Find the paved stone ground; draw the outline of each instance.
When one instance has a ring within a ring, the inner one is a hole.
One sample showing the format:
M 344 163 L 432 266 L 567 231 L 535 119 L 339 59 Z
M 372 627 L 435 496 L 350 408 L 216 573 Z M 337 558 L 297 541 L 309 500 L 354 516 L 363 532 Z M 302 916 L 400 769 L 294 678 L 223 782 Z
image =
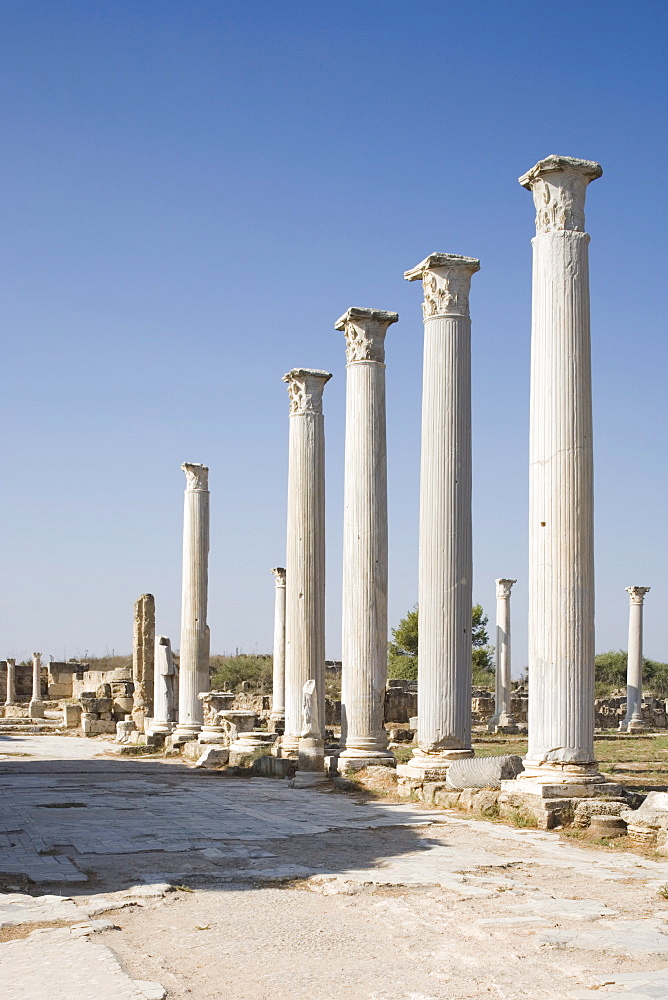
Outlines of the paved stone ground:
M 410 805 L 379 802 L 364 805 L 347 795 L 292 789 L 280 780 L 228 778 L 216 772 L 200 772 L 178 762 L 96 757 L 110 748 L 104 741 L 50 736 L 0 738 L 0 887 L 0 999 L 5 1000 L 133 1000 L 164 995 L 175 1000 L 334 1000 L 489 1000 L 581 1000 L 613 996 L 633 1000 L 668 998 L 668 904 L 659 890 L 668 883 L 668 860 L 572 845 L 551 832 L 516 829 Z

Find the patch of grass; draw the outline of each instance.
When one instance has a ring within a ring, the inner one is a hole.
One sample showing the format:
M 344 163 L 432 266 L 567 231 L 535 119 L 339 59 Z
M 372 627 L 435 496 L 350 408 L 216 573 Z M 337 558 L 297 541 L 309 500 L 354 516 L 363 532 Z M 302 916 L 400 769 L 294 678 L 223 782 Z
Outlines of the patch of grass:
M 665 899 L 668 899 L 668 884 L 663 884 L 656 892 Z
M 127 746 L 122 746 L 119 751 L 121 755 L 134 756 L 163 756 L 163 750 L 152 746 L 144 745 L 129 745 Z
M 175 885 L 172 887 L 174 891 L 187 892 L 191 893 L 196 891 L 194 889 L 188 886 L 184 885 Z
M 407 763 L 411 758 L 414 750 L 409 746 L 398 746 L 394 747 L 392 751 L 399 763 Z
M 534 816 L 519 809 L 512 809 L 510 816 L 511 821 L 515 827 L 522 828 L 537 828 L 538 824 Z

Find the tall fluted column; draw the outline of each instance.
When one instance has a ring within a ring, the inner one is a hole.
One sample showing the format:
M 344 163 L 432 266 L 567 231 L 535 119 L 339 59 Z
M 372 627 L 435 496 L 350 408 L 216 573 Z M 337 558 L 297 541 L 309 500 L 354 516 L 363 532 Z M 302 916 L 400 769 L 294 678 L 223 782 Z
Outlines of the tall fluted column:
M 510 624 L 510 599 L 512 586 L 517 581 L 513 579 L 496 579 L 497 614 L 496 635 L 496 655 L 495 712 L 488 725 L 488 732 L 518 732 L 511 712 L 511 647 Z
M 633 586 L 625 588 L 629 595 L 630 604 L 629 609 L 629 627 L 627 677 L 627 703 L 626 716 L 620 724 L 620 730 L 625 732 L 642 731 L 647 728 L 643 721 L 642 712 L 643 650 L 643 608 L 645 595 L 651 588 Z
M 287 383 L 290 406 L 286 575 L 286 593 L 285 732 L 280 746 L 283 756 L 297 756 L 302 725 L 302 701 L 304 684 L 309 680 L 315 681 L 319 725 L 324 737 L 325 584 L 324 420 L 322 410 L 323 388 L 332 375 L 325 371 L 296 368 L 282 378 Z
M 178 740 L 195 738 L 203 724 L 203 705 L 197 694 L 209 691 L 209 630 L 207 624 L 208 563 L 209 541 L 209 509 L 208 468 L 202 464 L 185 463 L 182 468 L 186 475 L 184 511 L 182 605 L 179 687 L 179 709 L 178 724 L 174 736 Z
M 41 694 L 41 653 L 35 651 L 32 655 L 33 664 L 32 683 L 32 695 L 29 710 L 30 718 L 44 718 L 44 707 Z
M 387 612 L 388 564 L 386 422 L 384 345 L 387 328 L 398 320 L 398 313 L 368 309 L 352 308 L 334 324 L 336 329 L 345 333 L 347 361 L 343 562 L 342 669 L 341 768 L 351 767 L 355 761 L 395 764 L 394 755 L 389 751 L 384 721 L 384 703 L 387 673 Z
M 530 426 L 529 588 L 529 748 L 521 780 L 540 784 L 600 782 L 593 750 L 594 716 L 594 600 L 592 416 L 588 254 L 589 235 L 583 229 L 586 186 L 603 172 L 596 162 L 549 155 L 519 179 L 532 192 L 536 209 L 536 236 L 534 240 Z
M 277 567 L 271 570 L 275 578 L 275 600 L 274 623 L 272 699 L 272 709 L 269 720 L 274 723 L 274 731 L 279 731 L 283 726 L 285 718 L 285 659 L 286 637 L 286 570 L 282 567 Z
M 402 775 L 420 779 L 444 777 L 451 759 L 472 756 L 471 741 L 472 629 L 471 420 L 471 358 L 469 296 L 471 277 L 480 267 L 478 259 L 436 252 L 405 274 L 406 280 L 423 280 L 424 349 L 420 501 L 418 696 L 418 747 L 409 764 L 401 769 Z
M 15 677 L 16 662 L 15 658 L 7 658 L 6 662 L 7 666 L 7 673 L 6 678 L 7 682 L 6 699 L 5 704 L 8 705 L 14 704 L 16 700 Z
M 154 665 L 153 714 L 150 730 L 151 734 L 169 734 L 174 727 L 174 680 L 176 671 L 173 662 L 170 638 L 156 634 L 154 644 Z

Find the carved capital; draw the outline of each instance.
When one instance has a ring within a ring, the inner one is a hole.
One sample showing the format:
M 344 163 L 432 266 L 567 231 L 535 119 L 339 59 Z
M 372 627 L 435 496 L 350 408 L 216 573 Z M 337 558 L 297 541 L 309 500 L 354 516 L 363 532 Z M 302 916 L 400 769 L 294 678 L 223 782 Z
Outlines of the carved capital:
M 6 660 L 7 665 L 10 666 L 15 667 L 16 663 L 16 662 L 15 658 L 9 658 L 9 656 Z
M 510 598 L 512 586 L 518 581 L 512 579 L 496 579 L 496 598 Z
M 185 472 L 186 478 L 186 491 L 193 491 L 208 492 L 208 475 L 209 469 L 205 465 L 197 463 L 184 463 L 180 468 Z
M 625 588 L 629 595 L 631 605 L 643 605 L 645 594 L 652 588 L 648 587 L 631 586 Z
M 286 572 L 285 568 L 281 567 L 276 567 L 271 570 L 271 572 L 275 577 L 275 584 L 276 588 L 285 588 L 286 584 Z
M 322 396 L 325 384 L 332 377 L 331 373 L 322 370 L 295 368 L 283 376 L 283 381 L 287 383 L 290 406 L 290 416 L 308 413 L 322 414 Z
M 43 655 L 39 652 L 33 652 L 32 656 L 34 665 L 35 664 L 37 664 L 41 665 L 41 655 Z
M 345 332 L 347 362 L 372 361 L 383 363 L 385 359 L 384 340 L 389 325 L 398 322 L 398 313 L 366 308 L 351 307 L 335 324 L 335 330 Z
M 602 167 L 594 161 L 551 155 L 539 162 L 518 180 L 521 185 L 532 191 L 536 212 L 536 235 L 557 231 L 585 232 L 585 197 L 588 184 L 602 175 Z
M 469 294 L 471 278 L 480 268 L 480 263 L 477 259 L 453 254 L 433 253 L 414 268 L 404 273 L 405 279 L 410 281 L 422 279 L 424 292 L 423 313 L 424 319 L 436 316 L 457 316 L 469 318 Z

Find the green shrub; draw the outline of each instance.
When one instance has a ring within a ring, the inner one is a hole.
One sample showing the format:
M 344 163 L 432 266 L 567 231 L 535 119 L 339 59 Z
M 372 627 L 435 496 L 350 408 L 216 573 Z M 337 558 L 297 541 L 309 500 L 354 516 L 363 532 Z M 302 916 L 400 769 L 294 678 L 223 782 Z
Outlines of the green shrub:
M 239 691 L 244 682 L 248 682 L 253 690 L 260 693 L 272 693 L 273 658 L 270 654 L 258 655 L 240 654 L 235 656 L 215 656 L 210 659 L 211 682 L 212 689 L 217 690 Z

